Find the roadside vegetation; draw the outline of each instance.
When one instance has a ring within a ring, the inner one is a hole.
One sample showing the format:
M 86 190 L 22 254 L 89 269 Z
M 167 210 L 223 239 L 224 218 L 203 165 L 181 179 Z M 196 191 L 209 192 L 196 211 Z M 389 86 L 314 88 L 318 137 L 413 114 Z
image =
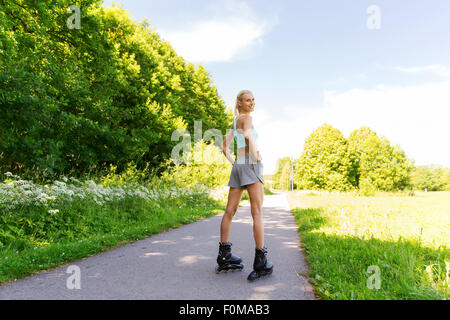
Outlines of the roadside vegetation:
M 448 230 L 450 230 L 450 192 L 424 192 L 416 191 L 413 196 L 408 192 L 391 193 L 379 192 L 370 197 L 359 196 L 349 193 L 339 193 L 296 191 L 288 193 L 289 204 L 297 222 L 299 232 L 309 266 L 309 277 L 319 295 L 325 299 L 394 299 L 398 300 L 411 299 L 449 299 L 450 241 Z

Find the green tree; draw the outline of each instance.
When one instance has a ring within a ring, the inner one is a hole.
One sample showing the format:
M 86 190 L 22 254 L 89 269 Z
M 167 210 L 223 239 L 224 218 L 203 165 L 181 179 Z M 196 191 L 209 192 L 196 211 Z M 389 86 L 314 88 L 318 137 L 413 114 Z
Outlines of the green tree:
M 167 181 L 171 181 L 181 187 L 190 187 L 199 184 L 212 188 L 227 185 L 232 167 L 231 163 L 224 156 L 221 149 L 213 142 L 206 143 L 203 139 L 195 143 L 191 148 L 189 154 L 183 154 L 183 163 L 178 164 L 174 163 L 172 159 L 169 159 L 166 164 L 168 168 L 161 176 Z M 194 157 L 194 152 L 200 153 Z
M 0 169 L 23 172 L 29 170 L 48 175 L 70 172 L 75 175 L 114 164 L 121 173 L 131 161 L 140 169 L 150 166 L 157 167 L 170 158 L 171 149 L 177 143 L 170 140 L 172 132 L 179 128 L 193 128 L 193 120 L 202 121 L 204 131 L 213 127 L 224 132 L 230 125 L 232 117 L 225 107 L 206 70 L 201 65 L 196 69 L 175 53 L 169 43 L 162 41 L 159 36 L 145 21 L 138 23 L 131 20 L 128 12 L 119 7 L 103 8 L 102 1 L 92 0 L 31 1 L 15 0 L 0 0 L 0 139 Z M 66 9 L 71 5 L 77 5 L 81 11 L 81 29 L 68 29 L 66 22 L 70 15 Z
M 433 165 L 427 166 L 418 166 L 412 171 L 411 176 L 411 182 L 415 190 L 423 190 L 427 189 L 429 191 L 449 191 L 450 181 L 450 169 L 439 166 Z
M 443 168 L 443 172 L 441 176 L 441 180 L 442 190 L 449 191 L 450 191 L 450 168 Z
M 351 171 L 355 178 L 355 185 L 359 187 L 363 186 L 366 188 L 370 186 L 377 190 L 390 191 L 403 190 L 410 185 L 410 174 L 413 167 L 413 161 L 407 158 L 399 146 L 391 146 L 389 140 L 384 137 L 380 138 L 374 131 L 367 127 L 362 127 L 359 129 L 355 130 L 349 135 L 348 142 L 350 157 L 352 160 L 352 167 Z
M 298 187 L 304 189 L 334 190 L 341 191 L 351 190 L 353 186 L 354 178 L 351 174 L 352 164 L 349 154 L 347 141 L 341 132 L 328 124 L 324 124 L 317 129 L 305 140 L 304 149 L 295 166 L 295 181 Z
M 272 177 L 274 185 L 273 187 L 276 189 L 286 189 L 289 179 L 288 175 L 289 175 L 291 164 L 291 158 L 288 157 L 278 158 L 277 161 L 276 170 Z

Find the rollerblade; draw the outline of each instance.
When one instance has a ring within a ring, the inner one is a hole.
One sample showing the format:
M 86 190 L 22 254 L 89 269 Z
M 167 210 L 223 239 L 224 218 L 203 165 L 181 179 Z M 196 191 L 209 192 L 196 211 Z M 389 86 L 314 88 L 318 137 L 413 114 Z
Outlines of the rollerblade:
M 267 250 L 265 247 L 262 249 L 255 248 L 255 257 L 253 267 L 254 270 L 250 273 L 248 277 L 248 281 L 253 281 L 258 279 L 262 277 L 269 276 L 273 271 L 273 264 L 269 261 L 268 261 L 266 256 L 267 254 Z
M 243 270 L 244 266 L 241 258 L 236 256 L 231 253 L 231 245 L 230 241 L 225 243 L 219 243 L 219 253 L 217 259 L 218 264 L 215 269 L 217 274 L 223 272 L 233 271 L 238 270 L 238 271 Z

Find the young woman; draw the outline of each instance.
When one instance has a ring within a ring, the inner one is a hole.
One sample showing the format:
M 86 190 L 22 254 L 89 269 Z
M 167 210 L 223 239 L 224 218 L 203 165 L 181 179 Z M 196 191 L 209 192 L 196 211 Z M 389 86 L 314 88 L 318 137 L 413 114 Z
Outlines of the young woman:
M 264 246 L 264 229 L 262 217 L 262 208 L 264 192 L 263 183 L 263 167 L 261 155 L 257 149 L 257 144 L 258 135 L 252 124 L 252 119 L 250 115 L 254 110 L 255 104 L 255 100 L 251 91 L 245 90 L 241 90 L 237 96 L 235 108 L 235 113 L 236 117 L 233 124 L 233 131 L 229 131 L 222 146 L 223 151 L 226 157 L 233 165 L 229 182 L 230 187 L 226 209 L 221 222 L 220 233 L 219 253 L 217 259 L 218 266 L 216 268 L 216 272 L 232 270 L 243 270 L 242 259 L 236 256 L 231 253 L 231 244 L 229 240 L 232 219 L 238 207 L 244 189 L 247 189 L 250 199 L 250 204 L 253 221 L 253 232 L 255 243 L 255 257 L 253 266 L 254 270 L 249 274 L 248 279 L 250 281 L 256 280 L 262 276 L 270 275 L 273 270 L 273 264 L 267 260 L 267 250 Z M 237 145 L 237 156 L 235 161 L 229 152 L 229 147 L 234 135 Z

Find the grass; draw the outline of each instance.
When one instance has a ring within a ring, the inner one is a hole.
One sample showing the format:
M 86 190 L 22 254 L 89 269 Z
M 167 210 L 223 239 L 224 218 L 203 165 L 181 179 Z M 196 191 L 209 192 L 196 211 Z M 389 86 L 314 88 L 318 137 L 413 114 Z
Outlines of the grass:
M 106 191 L 95 186 L 96 196 L 73 197 L 70 201 L 63 197 L 73 189 L 58 189 L 56 199 L 48 196 L 52 209 L 56 206 L 59 210 L 49 210 L 49 205 L 38 205 L 30 201 L 15 202 L 14 208 L 8 207 L 8 201 L 4 196 L 0 213 L 0 284 L 17 279 L 79 259 L 128 243 L 148 237 L 155 234 L 223 212 L 225 206 L 222 200 L 214 200 L 204 192 L 166 192 L 161 196 L 150 198 L 138 193 L 134 194 L 126 190 L 118 189 L 124 196 L 113 198 L 113 192 L 109 195 Z M 7 189 L 10 195 L 24 192 L 22 188 L 26 183 L 22 181 L 13 189 Z M 28 185 L 29 197 L 34 197 L 33 193 L 37 185 Z M 109 200 L 98 202 L 101 196 Z
M 348 194 L 327 194 L 288 192 L 288 198 L 291 209 L 296 219 L 301 239 L 310 268 L 309 277 L 319 295 L 325 299 L 391 299 L 400 300 L 413 299 L 448 299 L 450 259 L 449 248 L 450 212 L 450 192 L 416 192 L 414 196 L 401 193 L 379 193 L 372 197 L 358 197 Z

